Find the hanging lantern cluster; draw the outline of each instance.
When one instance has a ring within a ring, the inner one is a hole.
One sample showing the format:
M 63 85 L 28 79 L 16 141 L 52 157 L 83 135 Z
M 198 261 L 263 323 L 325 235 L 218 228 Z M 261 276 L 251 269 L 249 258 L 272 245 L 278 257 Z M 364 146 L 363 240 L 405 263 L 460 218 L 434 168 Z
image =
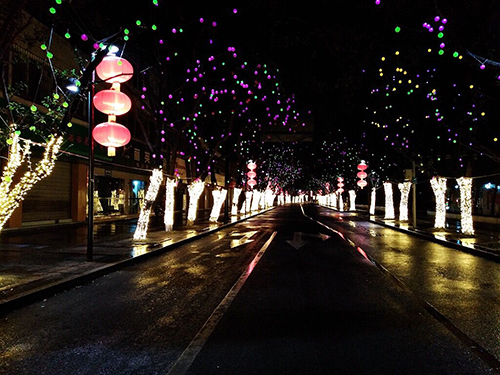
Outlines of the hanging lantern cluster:
M 111 89 L 99 91 L 93 98 L 93 104 L 97 110 L 108 115 L 108 121 L 97 125 L 92 132 L 95 141 L 104 146 L 108 147 L 108 156 L 115 156 L 115 148 L 123 146 L 130 142 L 131 136 L 130 131 L 124 126 L 116 122 L 116 116 L 122 115 L 128 112 L 131 108 L 132 103 L 129 97 L 120 91 L 120 84 L 129 80 L 133 74 L 133 67 L 128 61 L 120 57 L 113 55 L 108 55 L 103 60 L 96 68 L 96 72 L 99 78 L 112 84 Z
M 338 181 L 337 185 L 338 189 L 337 188 L 337 193 L 342 194 L 344 192 L 344 188 L 343 190 L 344 182 L 343 184 L 344 178 L 342 177 L 338 177 L 337 180 Z
M 357 176 L 360 180 L 357 181 L 357 185 L 362 189 L 367 186 L 367 181 L 364 179 L 367 177 L 367 173 L 365 171 L 367 168 L 367 164 L 363 160 L 358 164 L 357 168 L 360 172 L 357 173 Z
M 247 165 L 247 169 L 249 170 L 246 174 L 248 178 L 247 185 L 251 188 L 253 188 L 257 183 L 256 179 L 255 181 L 256 174 L 255 170 L 257 167 L 256 163 L 249 161 Z

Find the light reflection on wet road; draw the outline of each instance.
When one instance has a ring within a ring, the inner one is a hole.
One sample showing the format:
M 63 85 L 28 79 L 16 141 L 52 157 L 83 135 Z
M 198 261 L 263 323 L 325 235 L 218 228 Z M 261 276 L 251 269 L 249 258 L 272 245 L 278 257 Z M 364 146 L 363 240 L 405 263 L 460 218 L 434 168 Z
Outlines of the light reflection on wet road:
M 340 232 L 353 242 L 400 280 L 411 290 L 438 310 L 470 337 L 479 343 L 500 360 L 500 280 L 499 263 L 438 244 L 367 221 L 348 213 L 341 213 L 322 207 L 307 206 L 306 214 Z

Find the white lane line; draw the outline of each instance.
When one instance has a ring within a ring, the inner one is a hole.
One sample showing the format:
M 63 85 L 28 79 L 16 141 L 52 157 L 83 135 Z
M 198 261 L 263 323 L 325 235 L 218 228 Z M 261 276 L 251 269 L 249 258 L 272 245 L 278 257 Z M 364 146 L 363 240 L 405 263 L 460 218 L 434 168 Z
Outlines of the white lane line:
M 178 359 L 170 370 L 167 375 L 184 375 L 192 364 L 219 322 L 254 269 L 275 237 L 277 233 L 276 230 L 259 251 L 254 258 L 218 306 L 214 311 L 194 338 Z

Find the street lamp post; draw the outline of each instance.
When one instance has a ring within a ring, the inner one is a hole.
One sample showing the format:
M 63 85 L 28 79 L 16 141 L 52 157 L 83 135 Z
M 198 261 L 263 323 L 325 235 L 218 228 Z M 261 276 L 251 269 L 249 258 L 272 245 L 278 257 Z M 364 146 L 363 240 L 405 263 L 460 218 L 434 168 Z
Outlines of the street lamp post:
M 93 216 L 94 208 L 94 141 L 92 133 L 94 121 L 93 98 L 95 89 L 94 88 L 95 73 L 93 71 L 92 76 L 92 81 L 90 85 L 90 89 L 88 91 L 88 139 L 89 147 L 88 176 L 88 218 L 87 241 L 87 261 L 92 261 L 93 259 L 94 226 L 94 214 Z

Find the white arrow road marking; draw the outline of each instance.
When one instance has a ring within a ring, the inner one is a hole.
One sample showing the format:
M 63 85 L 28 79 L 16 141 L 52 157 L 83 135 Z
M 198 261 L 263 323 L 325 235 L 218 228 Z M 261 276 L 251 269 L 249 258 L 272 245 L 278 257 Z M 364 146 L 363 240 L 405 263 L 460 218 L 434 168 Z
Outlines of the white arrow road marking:
M 302 240 L 302 236 L 316 239 L 320 239 L 324 241 L 330 238 L 330 236 L 323 234 L 314 234 L 298 232 L 294 232 L 294 236 L 293 240 L 287 240 L 286 242 L 296 249 L 298 249 L 308 243 L 308 241 L 304 241 Z
M 244 234 L 240 233 L 231 233 L 231 236 L 234 237 L 243 235 L 243 237 L 237 240 L 231 240 L 230 247 L 232 249 L 237 247 L 248 243 L 253 242 L 253 240 L 250 240 L 250 236 L 251 237 L 258 231 L 250 231 Z
M 296 249 L 298 249 L 308 243 L 309 242 L 303 241 L 302 240 L 302 233 L 300 232 L 294 232 L 294 236 L 293 240 L 287 240 L 286 242 Z

